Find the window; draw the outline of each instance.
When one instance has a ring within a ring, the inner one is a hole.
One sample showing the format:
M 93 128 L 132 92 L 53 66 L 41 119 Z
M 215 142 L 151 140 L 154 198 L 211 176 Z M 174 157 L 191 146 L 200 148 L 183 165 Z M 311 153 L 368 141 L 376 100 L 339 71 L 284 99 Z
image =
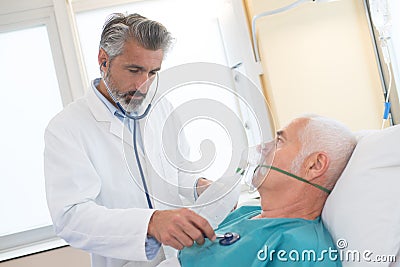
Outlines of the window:
M 44 136 L 44 129 L 51 118 L 62 109 L 61 99 L 46 27 L 44 25 L 0 34 L 0 50 L 7 52 L 2 54 L 2 63 L 0 69 L 2 76 L 2 104 L 0 108 L 0 117 L 3 125 L 0 143 L 1 149 L 0 154 L 2 164 L 0 166 L 1 177 L 0 182 L 0 213 L 2 217 L 2 223 L 0 224 L 1 250 L 8 246 L 4 240 L 9 240 L 6 236 L 39 228 L 43 234 L 44 229 L 49 229 L 47 236 L 52 235 L 51 229 L 45 227 L 52 224 L 47 208 L 45 195 L 43 165 Z M 25 242 L 12 237 L 13 245 L 18 245 Z
M 192 62 L 212 62 L 225 65 L 227 64 L 221 33 L 219 32 L 218 15 L 216 11 L 222 0 L 204 0 L 200 1 L 196 0 L 147 0 L 145 1 L 138 1 L 131 4 L 91 10 L 76 13 L 76 21 L 83 55 L 89 80 L 99 76 L 99 69 L 97 61 L 98 47 L 100 39 L 101 30 L 107 16 L 114 12 L 138 13 L 151 19 L 161 22 L 172 34 L 175 40 L 172 50 L 167 55 L 163 63 L 162 69 L 166 69 L 181 64 Z

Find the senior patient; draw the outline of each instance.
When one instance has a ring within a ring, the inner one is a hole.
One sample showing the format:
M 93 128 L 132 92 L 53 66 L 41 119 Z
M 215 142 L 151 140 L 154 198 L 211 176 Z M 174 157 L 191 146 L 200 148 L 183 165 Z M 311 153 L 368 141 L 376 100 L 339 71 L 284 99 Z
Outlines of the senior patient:
M 207 241 L 203 246 L 195 245 L 180 252 L 179 257 L 180 262 L 183 267 L 194 266 L 282 266 L 341 266 L 339 255 L 334 242 L 322 222 L 320 216 L 327 197 L 346 165 L 356 144 L 356 140 L 350 130 L 340 123 L 330 119 L 313 115 L 296 118 L 289 125 L 277 132 L 277 136 L 274 142 L 275 149 L 267 157 L 275 156 L 271 166 L 261 166 L 270 170 L 257 189 L 261 198 L 261 207 L 251 206 L 244 206 L 231 213 L 219 226 L 217 233 L 235 232 L 240 234 L 241 238 L 235 243 L 225 247 L 218 242 Z

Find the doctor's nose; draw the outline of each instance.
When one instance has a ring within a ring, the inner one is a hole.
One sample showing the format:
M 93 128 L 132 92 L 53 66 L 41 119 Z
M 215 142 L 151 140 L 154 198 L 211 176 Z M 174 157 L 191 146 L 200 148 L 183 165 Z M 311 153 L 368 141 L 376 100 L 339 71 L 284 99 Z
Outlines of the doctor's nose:
M 148 78 L 150 77 L 145 73 L 144 73 L 137 78 L 135 85 L 137 89 L 135 89 L 139 91 L 143 94 L 146 94 L 151 84 L 154 79 L 153 77 Z

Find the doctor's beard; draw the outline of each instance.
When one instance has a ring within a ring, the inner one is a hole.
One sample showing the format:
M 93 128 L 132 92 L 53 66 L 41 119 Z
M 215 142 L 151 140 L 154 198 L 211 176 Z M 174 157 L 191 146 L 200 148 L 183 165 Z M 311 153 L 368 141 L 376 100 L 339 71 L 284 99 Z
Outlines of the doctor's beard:
M 108 70 L 106 77 L 103 78 L 108 86 L 108 87 L 116 101 L 119 102 L 126 112 L 130 113 L 134 112 L 139 108 L 143 101 L 146 96 L 146 94 L 142 94 L 139 90 L 133 90 L 126 92 L 122 93 L 118 90 L 114 84 L 113 80 L 109 71 Z M 132 97 L 136 96 L 134 97 L 140 97 L 139 99 L 135 98 Z

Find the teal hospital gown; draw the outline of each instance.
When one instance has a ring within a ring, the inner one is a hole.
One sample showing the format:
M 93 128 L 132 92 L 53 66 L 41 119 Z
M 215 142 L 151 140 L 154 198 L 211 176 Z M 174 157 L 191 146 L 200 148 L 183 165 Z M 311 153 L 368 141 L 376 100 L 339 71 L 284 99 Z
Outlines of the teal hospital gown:
M 179 254 L 179 260 L 182 267 L 210 266 L 229 266 L 233 267 L 264 266 L 270 267 L 285 266 L 301 266 L 305 267 L 318 266 L 330 267 L 337 266 L 341 266 L 339 254 L 330 235 L 323 225 L 320 217 L 314 220 L 309 220 L 294 218 L 273 218 L 251 219 L 251 218 L 261 213 L 260 207 L 256 206 L 244 206 L 231 213 L 220 225 L 216 232 L 223 234 L 227 232 L 234 232 L 240 234 L 241 238 L 234 244 L 227 246 L 220 245 L 218 241 L 212 242 L 206 238 L 206 243 L 202 246 L 195 244 L 191 247 L 183 249 Z

